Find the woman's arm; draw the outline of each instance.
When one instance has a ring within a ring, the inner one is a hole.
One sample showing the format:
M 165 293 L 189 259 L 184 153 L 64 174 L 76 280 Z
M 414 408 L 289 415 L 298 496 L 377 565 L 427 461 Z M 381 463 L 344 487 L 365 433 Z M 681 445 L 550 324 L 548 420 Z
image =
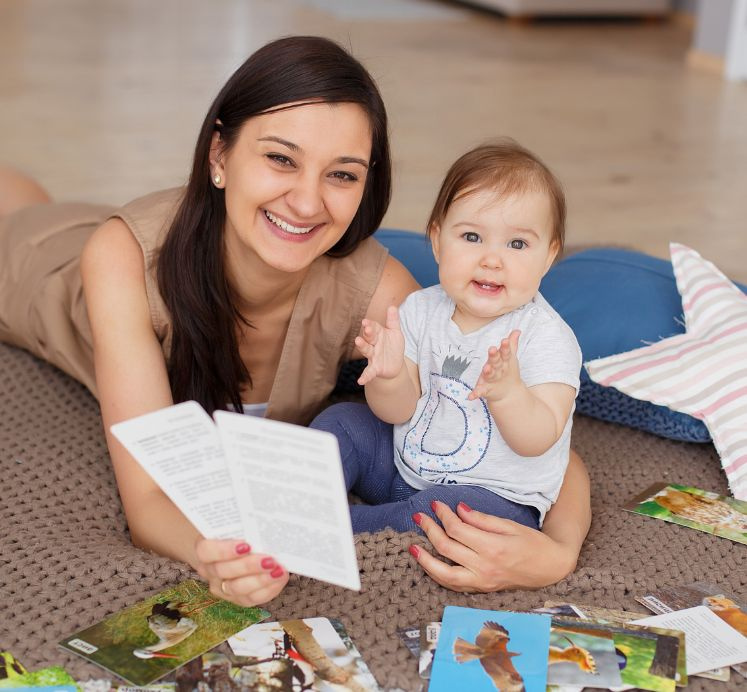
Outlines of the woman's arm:
M 152 479 L 111 434 L 109 429 L 112 424 L 173 404 L 163 354 L 152 327 L 145 287 L 144 260 L 139 246 L 125 224 L 116 218 L 107 222 L 94 233 L 84 249 L 81 260 L 81 273 L 93 338 L 95 370 L 103 423 L 120 494 L 134 545 L 191 563 L 194 557 L 191 553 L 196 536 L 196 531 L 180 514 Z M 169 528 L 163 532 L 157 528 L 162 525 Z
M 411 549 L 417 561 L 432 578 L 444 587 L 463 592 L 488 592 L 512 588 L 539 588 L 556 583 L 575 569 L 579 553 L 591 523 L 589 476 L 580 457 L 571 449 L 569 464 L 558 499 L 546 516 L 542 533 L 514 522 L 472 510 L 461 504 L 456 514 L 443 504 L 438 504 L 436 512 L 442 526 L 423 513 L 421 526 L 437 553 L 458 564 L 449 565 L 416 546 Z
M 243 605 L 252 605 L 269 600 L 280 592 L 288 579 L 287 570 L 278 575 L 277 566 L 261 567 L 267 556 L 251 554 L 242 541 L 206 541 L 151 478 L 109 431 L 112 424 L 168 406 L 173 403 L 163 353 L 153 330 L 145 287 L 145 273 L 142 251 L 126 225 L 121 220 L 111 219 L 94 233 L 84 249 L 81 261 L 81 273 L 93 338 L 95 370 L 103 423 L 117 484 L 133 542 L 138 547 L 190 564 L 209 582 L 213 592 Z

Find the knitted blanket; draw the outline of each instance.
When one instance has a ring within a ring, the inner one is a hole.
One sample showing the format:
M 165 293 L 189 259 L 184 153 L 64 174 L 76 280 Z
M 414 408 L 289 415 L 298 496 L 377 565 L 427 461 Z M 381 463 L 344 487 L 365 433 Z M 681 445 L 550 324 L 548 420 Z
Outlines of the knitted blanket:
M 21 350 L 0 344 L 0 467 L 3 471 L 0 523 L 0 650 L 10 650 L 31 670 L 47 665 L 61 664 L 78 679 L 108 677 L 102 670 L 56 648 L 58 640 L 167 586 L 197 575 L 186 565 L 139 550 L 131 545 L 109 460 L 97 404 L 82 386 Z M 340 618 L 382 687 L 415 690 L 420 686 L 415 660 L 397 637 L 396 629 L 440 619 L 445 604 L 494 609 L 530 609 L 549 598 L 621 609 L 642 610 L 633 597 L 668 584 L 710 581 L 745 601 L 747 596 L 746 547 L 717 537 L 620 510 L 621 504 L 659 479 L 726 493 L 726 484 L 713 446 L 673 442 L 633 430 L 577 416 L 572 443 L 589 467 L 592 486 L 593 524 L 575 572 L 556 585 L 537 591 L 512 591 L 468 596 L 442 589 L 423 573 L 406 551 L 415 535 L 386 532 L 356 536 L 362 586 L 360 594 L 294 575 L 285 591 L 267 607 L 276 618 L 323 616 Z M 691 677 L 689 690 L 726 689 L 715 682 Z M 733 671 L 729 690 L 747 682 Z

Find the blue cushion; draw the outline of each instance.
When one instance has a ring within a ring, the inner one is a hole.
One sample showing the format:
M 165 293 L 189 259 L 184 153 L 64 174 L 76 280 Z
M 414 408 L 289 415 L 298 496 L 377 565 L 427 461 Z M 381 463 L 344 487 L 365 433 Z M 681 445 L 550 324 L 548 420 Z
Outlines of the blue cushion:
M 582 350 L 584 361 L 628 351 L 685 331 L 681 300 L 670 262 L 634 251 L 615 248 L 594 248 L 568 256 L 553 266 L 543 280 L 540 290 L 544 296 L 574 330 Z M 615 389 L 592 382 L 583 368 L 576 410 L 590 416 L 640 429 L 668 438 L 685 441 L 708 442 L 711 436 L 704 424 L 691 416 L 627 396 Z M 747 287 L 739 287 L 747 293 Z
M 421 233 L 399 230 L 381 228 L 374 233 L 376 239 L 389 249 L 390 254 L 404 264 L 422 287 L 427 287 L 438 283 L 438 267 L 433 256 L 429 240 Z

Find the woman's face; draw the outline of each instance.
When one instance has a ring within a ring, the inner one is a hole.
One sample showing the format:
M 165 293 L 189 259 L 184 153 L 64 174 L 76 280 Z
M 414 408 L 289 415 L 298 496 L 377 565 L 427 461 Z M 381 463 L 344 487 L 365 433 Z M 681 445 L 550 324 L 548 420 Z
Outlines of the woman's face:
M 302 105 L 253 117 L 244 124 L 234 145 L 222 155 L 218 154 L 210 176 L 220 173 L 225 191 L 227 216 L 225 239 L 229 261 L 236 271 L 258 260 L 265 267 L 288 273 L 303 271 L 317 258 L 334 246 L 346 231 L 357 211 L 362 198 L 370 163 L 372 140 L 369 120 L 364 110 L 357 104 L 346 103 L 332 104 L 320 102 Z

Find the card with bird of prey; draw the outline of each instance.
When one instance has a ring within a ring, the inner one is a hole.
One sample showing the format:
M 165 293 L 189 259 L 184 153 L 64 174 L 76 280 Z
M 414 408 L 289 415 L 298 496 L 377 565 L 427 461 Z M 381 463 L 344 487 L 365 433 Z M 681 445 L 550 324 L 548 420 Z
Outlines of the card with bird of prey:
M 549 615 L 473 609 L 446 605 L 428 692 L 450 692 L 457 689 L 482 690 L 499 690 L 503 692 L 546 692 L 551 619 Z
M 132 685 L 143 686 L 151 683 L 219 644 L 235 633 L 268 617 L 270 613 L 260 608 L 243 608 L 213 596 L 205 583 L 189 580 L 162 591 L 62 640 L 59 647 L 85 658 L 116 675 Z

